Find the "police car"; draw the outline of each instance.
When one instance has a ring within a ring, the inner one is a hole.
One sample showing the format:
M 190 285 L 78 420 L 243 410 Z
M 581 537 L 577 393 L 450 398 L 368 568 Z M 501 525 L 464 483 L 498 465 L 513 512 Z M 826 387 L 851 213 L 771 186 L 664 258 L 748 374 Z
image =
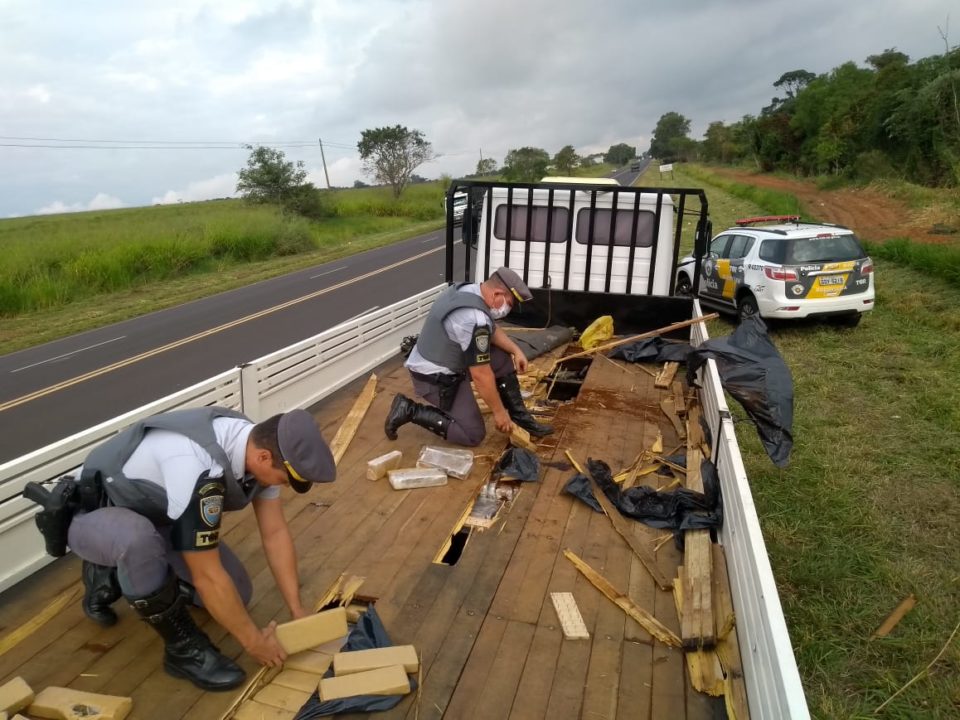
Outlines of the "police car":
M 805 223 L 797 216 L 766 216 L 738 220 L 735 226 L 714 237 L 702 261 L 698 297 L 703 305 L 736 314 L 739 320 L 756 312 L 765 318 L 802 318 L 814 316 L 827 317 L 841 325 L 856 326 L 863 315 L 874 307 L 874 266 L 852 231 L 838 225 Z M 692 255 L 682 259 L 677 269 L 676 288 L 678 294 L 691 294 L 694 287 L 695 262 Z

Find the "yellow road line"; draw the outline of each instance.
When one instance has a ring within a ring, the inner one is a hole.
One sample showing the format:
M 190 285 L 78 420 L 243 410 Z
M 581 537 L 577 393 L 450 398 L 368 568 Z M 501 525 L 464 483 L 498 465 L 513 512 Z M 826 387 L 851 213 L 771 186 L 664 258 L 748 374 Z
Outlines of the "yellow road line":
M 189 343 L 315 298 L 417 260 L 444 249 L 444 245 L 418 254 L 384 267 L 332 286 L 280 304 L 190 336 L 115 363 L 0 404 L 0 412 L 10 409 L 88 380 L 135 363 Z

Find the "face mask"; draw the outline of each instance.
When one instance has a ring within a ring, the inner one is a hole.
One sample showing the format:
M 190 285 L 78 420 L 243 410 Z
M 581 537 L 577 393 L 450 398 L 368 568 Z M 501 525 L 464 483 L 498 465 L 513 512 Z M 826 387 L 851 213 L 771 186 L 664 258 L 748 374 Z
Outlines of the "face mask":
M 509 314 L 511 309 L 508 303 L 505 300 L 499 307 L 490 309 L 490 315 L 496 320 L 503 319 Z

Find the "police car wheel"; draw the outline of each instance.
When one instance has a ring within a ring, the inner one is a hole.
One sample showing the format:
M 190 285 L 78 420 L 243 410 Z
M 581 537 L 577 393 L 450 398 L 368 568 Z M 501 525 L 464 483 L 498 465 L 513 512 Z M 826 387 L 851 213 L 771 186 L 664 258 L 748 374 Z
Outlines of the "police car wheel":
M 759 312 L 756 300 L 752 294 L 745 294 L 737 301 L 737 318 L 740 323 L 750 316 L 755 315 Z
M 677 278 L 676 285 L 676 294 L 679 296 L 689 296 L 692 291 L 692 284 L 689 277 L 684 273 L 680 273 Z

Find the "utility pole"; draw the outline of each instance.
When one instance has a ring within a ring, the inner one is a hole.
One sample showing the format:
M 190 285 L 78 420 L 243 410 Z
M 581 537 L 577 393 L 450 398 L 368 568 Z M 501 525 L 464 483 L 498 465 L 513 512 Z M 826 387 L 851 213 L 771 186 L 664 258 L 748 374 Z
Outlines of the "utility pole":
M 319 146 L 320 144 L 321 156 L 325 175 L 327 187 L 329 189 L 331 188 L 324 154 L 322 142 L 322 138 L 318 138 Z

